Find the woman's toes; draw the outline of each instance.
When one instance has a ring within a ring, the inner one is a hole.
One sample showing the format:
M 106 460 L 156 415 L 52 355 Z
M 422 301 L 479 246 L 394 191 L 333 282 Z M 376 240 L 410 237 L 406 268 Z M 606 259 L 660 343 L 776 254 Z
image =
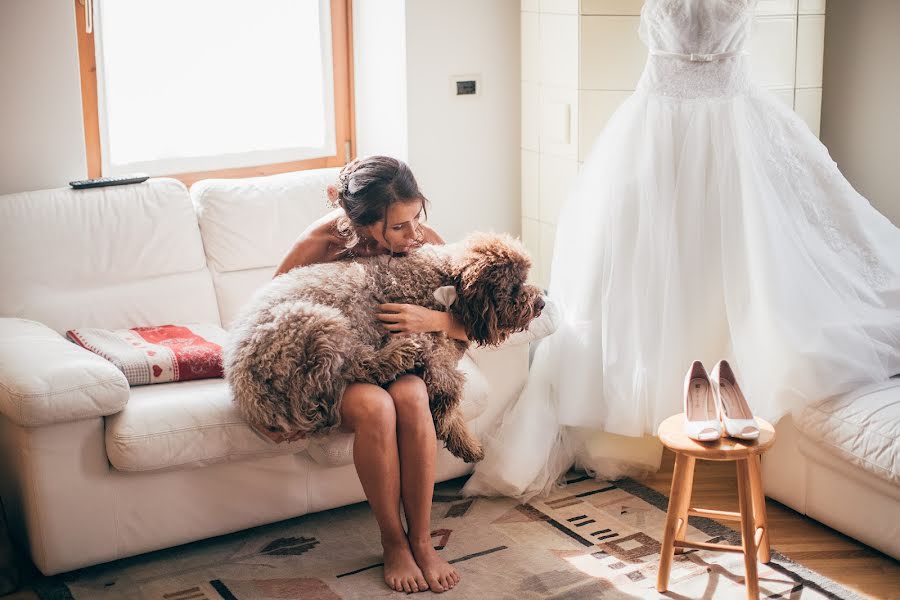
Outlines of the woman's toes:
M 425 591 L 429 589 L 428 583 L 423 576 L 417 576 L 416 580 L 417 586 L 419 591 Z

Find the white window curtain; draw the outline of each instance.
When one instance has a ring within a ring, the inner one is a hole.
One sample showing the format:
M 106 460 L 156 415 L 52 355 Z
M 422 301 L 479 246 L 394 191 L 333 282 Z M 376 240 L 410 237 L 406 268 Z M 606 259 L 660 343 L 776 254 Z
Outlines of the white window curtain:
M 328 156 L 336 154 L 330 0 L 94 0 L 94 21 L 103 175 L 143 172 L 159 175 L 260 165 Z

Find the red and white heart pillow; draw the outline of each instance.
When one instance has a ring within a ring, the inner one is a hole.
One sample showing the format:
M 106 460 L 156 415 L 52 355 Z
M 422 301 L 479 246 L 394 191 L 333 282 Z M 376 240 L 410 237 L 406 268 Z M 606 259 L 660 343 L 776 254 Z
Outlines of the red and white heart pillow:
M 202 324 L 170 325 L 114 330 L 91 328 L 80 328 L 67 331 L 67 338 L 83 347 L 107 359 L 123 371 L 130 386 L 198 379 L 223 377 L 222 348 L 228 333 L 216 325 Z

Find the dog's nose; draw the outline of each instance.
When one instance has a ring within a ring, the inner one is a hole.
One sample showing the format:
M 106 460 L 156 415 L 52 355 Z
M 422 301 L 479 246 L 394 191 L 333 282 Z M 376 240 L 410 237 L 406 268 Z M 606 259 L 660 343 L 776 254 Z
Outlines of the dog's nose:
M 545 302 L 541 296 L 538 296 L 535 301 L 534 305 L 535 311 L 539 313 L 545 306 Z

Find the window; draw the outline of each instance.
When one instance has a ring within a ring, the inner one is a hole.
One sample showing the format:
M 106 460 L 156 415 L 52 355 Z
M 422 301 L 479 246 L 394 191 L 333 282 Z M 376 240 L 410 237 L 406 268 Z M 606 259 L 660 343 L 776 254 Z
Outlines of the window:
M 238 177 L 342 165 L 353 155 L 350 28 L 350 0 L 156 0 L 147 3 L 130 0 L 75 0 L 89 177 L 139 172 L 177 177 L 188 184 L 205 177 Z

